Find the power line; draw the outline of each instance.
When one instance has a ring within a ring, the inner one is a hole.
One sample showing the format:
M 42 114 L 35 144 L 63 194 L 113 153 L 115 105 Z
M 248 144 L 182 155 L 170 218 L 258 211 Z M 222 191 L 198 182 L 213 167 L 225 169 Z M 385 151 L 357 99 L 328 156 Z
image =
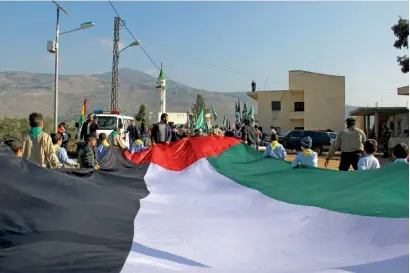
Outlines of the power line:
M 140 42 L 140 44 L 139 46 L 144 53 L 154 66 L 159 70 L 161 69 L 151 57 L 144 48 Z M 127 26 L 125 20 L 121 19 L 121 26 L 123 26 L 134 40 L 135 42 L 137 39 L 130 29 Z M 111 1 L 112 0 L 109 0 L 109 2 L 114 11 L 117 15 L 118 17 L 122 18 L 117 10 Z M 176 83 L 176 82 L 172 80 L 164 73 L 164 76 L 179 89 L 182 90 Z
M 185 54 L 180 53 L 184 58 L 188 59 L 219 69 L 225 71 L 223 72 L 227 72 L 245 77 L 248 81 L 250 78 L 254 79 L 254 77 L 232 69 L 227 68 L 207 62 L 204 61 L 193 57 L 188 56 Z M 155 66 L 159 71 L 161 69 L 160 68 L 150 56 L 141 44 L 140 45 L 141 49 L 147 57 Z M 129 29 L 124 20 L 121 20 L 121 26 L 123 26 L 134 40 L 138 40 L 136 38 L 130 29 Z M 117 15 L 119 17 L 121 17 L 118 11 L 110 0 L 109 1 L 109 2 L 114 11 Z M 167 79 L 180 89 L 181 89 L 179 86 L 166 75 L 165 75 Z M 160 45 L 161 47 L 165 47 L 166 46 Z

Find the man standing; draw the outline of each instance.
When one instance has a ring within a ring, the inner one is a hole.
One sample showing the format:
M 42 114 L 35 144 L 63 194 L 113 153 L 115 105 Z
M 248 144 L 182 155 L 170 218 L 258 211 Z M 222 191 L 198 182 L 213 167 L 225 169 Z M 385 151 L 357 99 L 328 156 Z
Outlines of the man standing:
M 276 129 L 275 131 L 274 126 L 271 126 L 271 134 L 277 134 Z
M 61 167 L 61 165 L 54 150 L 52 140 L 49 134 L 43 132 L 43 115 L 39 113 L 32 113 L 29 117 L 29 123 L 31 128 L 25 142 L 23 156 L 25 159 L 31 161 L 36 164 L 42 167 L 52 168 L 56 168 Z
M 384 158 L 388 158 L 388 145 L 390 137 L 390 129 L 388 128 L 386 123 L 383 123 L 381 130 L 381 143 L 383 146 L 383 156 Z
M 252 90 L 252 92 L 255 92 L 256 90 L 256 82 L 253 80 L 251 84 Z
M 338 149 L 341 148 L 341 158 L 339 166 L 339 171 L 348 171 L 352 164 L 353 170 L 358 170 L 358 162 L 362 154 L 363 148 L 363 144 L 366 140 L 366 136 L 364 132 L 360 129 L 356 127 L 356 118 L 351 117 L 346 120 L 346 128 L 339 133 L 336 139 L 330 148 L 328 155 L 326 159 L 325 166 L 326 168 L 328 165 L 330 160 Z
M 126 132 L 127 133 L 129 133 L 129 147 L 131 148 L 132 145 L 137 138 L 139 138 L 139 133 L 137 127 L 135 125 L 135 121 L 133 120 L 131 120 L 131 124 L 127 127 Z
M 257 142 L 256 131 L 254 127 L 252 125 L 251 127 L 250 120 L 247 118 L 246 117 L 244 121 L 245 125 L 241 128 L 241 137 L 245 144 L 246 144 L 256 149 L 257 149 Z
M 84 122 L 81 129 L 80 140 L 85 140 L 85 137 L 88 135 L 93 135 L 96 139 L 96 131 L 97 131 L 99 127 L 96 118 L 96 121 L 95 122 L 92 114 L 89 114 L 87 118 L 87 121 Z
M 153 147 L 154 145 L 164 143 L 169 144 L 171 141 L 172 134 L 171 129 L 168 123 L 168 115 L 164 112 L 161 116 L 161 121 L 158 123 L 154 124 L 152 129 L 151 136 L 151 140 Z

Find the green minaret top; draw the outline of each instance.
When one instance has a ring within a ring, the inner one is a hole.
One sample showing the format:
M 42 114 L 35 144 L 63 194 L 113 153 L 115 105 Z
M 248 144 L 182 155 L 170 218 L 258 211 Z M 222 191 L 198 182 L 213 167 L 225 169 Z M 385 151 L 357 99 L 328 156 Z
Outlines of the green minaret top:
M 161 67 L 159 77 L 158 79 L 165 79 L 165 76 L 163 72 L 163 66 L 161 62 Z

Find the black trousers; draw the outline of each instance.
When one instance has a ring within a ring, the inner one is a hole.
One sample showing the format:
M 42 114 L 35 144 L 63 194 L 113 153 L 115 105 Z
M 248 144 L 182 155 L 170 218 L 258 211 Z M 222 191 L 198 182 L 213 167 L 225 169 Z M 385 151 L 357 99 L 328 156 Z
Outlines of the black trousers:
M 358 162 L 361 156 L 362 156 L 362 152 L 360 151 L 356 151 L 354 152 L 342 152 L 341 154 L 341 158 L 339 166 L 339 171 L 348 171 L 350 167 L 351 166 L 352 166 L 354 170 L 358 170 Z

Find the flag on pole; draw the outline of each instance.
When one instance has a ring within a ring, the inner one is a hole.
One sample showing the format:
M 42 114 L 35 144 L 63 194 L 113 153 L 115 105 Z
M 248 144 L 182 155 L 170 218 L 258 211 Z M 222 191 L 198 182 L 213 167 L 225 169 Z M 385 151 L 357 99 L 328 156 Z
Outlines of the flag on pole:
M 235 120 L 235 125 L 236 129 L 239 129 L 241 126 L 242 121 L 241 121 L 240 104 L 239 100 L 238 98 L 238 103 L 236 103 Z
M 251 104 L 248 114 L 248 116 L 251 120 L 251 122 L 253 125 L 255 121 L 254 112 L 253 104 Z
M 242 113 L 242 119 L 246 119 L 248 115 L 248 111 L 246 102 L 244 102 Z
M 83 139 L 80 138 L 81 136 L 82 125 L 84 124 L 86 118 L 85 118 L 87 106 L 87 101 L 88 100 L 84 99 L 83 104 L 81 110 L 81 115 L 78 121 L 78 126 L 76 134 L 76 136 L 75 140 L 78 142 L 79 142 Z
M 211 105 L 212 115 L 215 122 L 217 119 L 217 113 L 213 105 Z
M 205 129 L 206 124 L 205 126 L 204 114 L 204 110 L 205 109 L 201 108 L 200 112 L 197 117 L 196 124 L 196 128 L 199 129 Z
M 222 124 L 222 127 L 226 129 L 227 128 L 226 124 L 227 120 L 225 116 L 224 116 Z
M 264 159 L 262 154 L 233 138 L 207 137 L 189 138 L 168 144 L 161 144 L 140 153 L 129 154 L 114 146 L 109 146 L 100 162 L 101 170 L 85 169 L 45 169 L 18 158 L 4 145 L 0 145 L 0 221 L 0 272 L 43 273 L 135 272 L 154 273 L 180 272 L 185 273 L 256 273 L 347 272 L 352 273 L 409 272 L 409 169 L 407 163 L 395 163 L 373 171 L 353 172 L 341 172 L 311 168 L 291 169 L 287 161 Z
M 87 101 L 88 100 L 84 99 L 83 104 L 81 110 L 81 115 L 79 120 L 78 122 L 80 127 L 83 123 L 84 123 L 85 119 L 87 104 Z

